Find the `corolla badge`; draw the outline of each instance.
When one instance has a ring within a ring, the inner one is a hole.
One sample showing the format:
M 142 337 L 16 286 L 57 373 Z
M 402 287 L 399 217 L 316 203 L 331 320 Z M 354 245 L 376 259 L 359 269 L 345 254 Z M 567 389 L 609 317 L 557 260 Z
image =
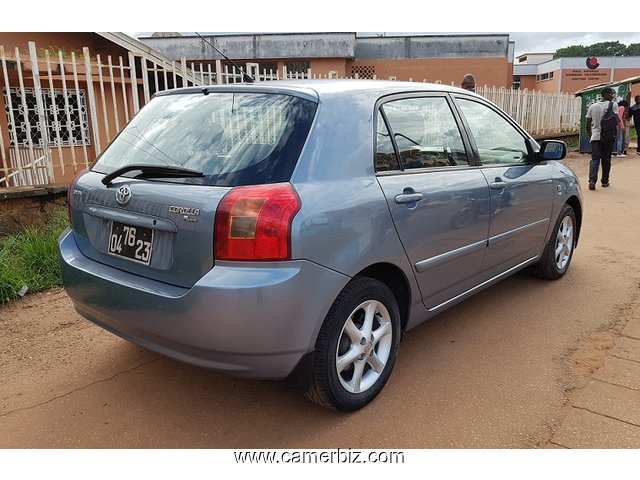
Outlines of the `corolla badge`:
M 169 212 L 178 214 L 183 215 L 183 220 L 186 222 L 198 222 L 198 217 L 200 213 L 200 208 L 185 207 L 172 205 L 169 208 Z
M 127 185 L 118 188 L 116 192 L 116 200 L 118 204 L 122 205 L 126 205 L 130 200 L 132 196 L 131 188 Z

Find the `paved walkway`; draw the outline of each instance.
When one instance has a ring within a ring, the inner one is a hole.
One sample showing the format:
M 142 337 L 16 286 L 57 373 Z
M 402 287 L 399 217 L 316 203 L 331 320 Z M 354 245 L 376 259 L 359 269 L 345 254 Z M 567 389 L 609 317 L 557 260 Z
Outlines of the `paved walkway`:
M 608 352 L 604 363 L 593 375 L 587 386 L 573 394 L 571 403 L 559 429 L 555 433 L 551 440 L 552 445 L 567 448 L 640 448 L 640 305 L 637 305 L 627 324 L 613 346 Z
M 608 352 L 603 365 L 595 372 L 586 387 L 573 393 L 566 415 L 551 439 L 551 444 L 563 448 L 640 448 L 640 305 L 636 305 L 627 324 L 613 346 Z M 635 142 L 629 145 L 627 157 L 635 158 L 637 148 Z

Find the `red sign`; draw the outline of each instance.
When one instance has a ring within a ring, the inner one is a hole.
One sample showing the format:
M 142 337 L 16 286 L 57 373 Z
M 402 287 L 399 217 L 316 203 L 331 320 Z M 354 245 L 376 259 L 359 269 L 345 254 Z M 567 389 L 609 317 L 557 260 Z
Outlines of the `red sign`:
M 586 67 L 592 70 L 596 69 L 600 66 L 596 57 L 588 57 L 586 60 Z

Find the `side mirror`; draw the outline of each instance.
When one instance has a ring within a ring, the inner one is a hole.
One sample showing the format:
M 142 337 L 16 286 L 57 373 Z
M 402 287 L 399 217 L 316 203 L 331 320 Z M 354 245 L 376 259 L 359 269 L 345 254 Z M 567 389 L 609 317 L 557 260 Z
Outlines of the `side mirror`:
M 540 150 L 538 154 L 538 158 L 542 161 L 547 160 L 561 160 L 566 157 L 567 149 L 566 143 L 562 141 L 558 140 L 544 140 L 541 145 Z

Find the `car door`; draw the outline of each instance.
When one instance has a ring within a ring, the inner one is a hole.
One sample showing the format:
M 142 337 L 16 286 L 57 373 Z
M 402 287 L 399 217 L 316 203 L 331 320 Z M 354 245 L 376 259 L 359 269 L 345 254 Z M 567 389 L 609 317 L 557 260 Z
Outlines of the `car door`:
M 535 258 L 541 252 L 549 225 L 552 207 L 553 185 L 550 169 L 546 162 L 537 162 L 523 132 L 497 108 L 482 100 L 461 95 L 456 97 L 456 102 L 466 122 L 476 154 L 482 165 L 482 171 L 490 187 L 491 210 L 488 245 L 482 269 L 490 277 Z
M 413 268 L 426 308 L 435 309 L 476 284 L 482 265 L 489 227 L 489 188 L 480 168 L 470 163 L 467 153 L 468 142 L 462 135 L 448 96 L 443 94 L 396 99 L 385 103 L 378 110 L 376 168 L 378 181 L 384 193 L 398 234 Z

